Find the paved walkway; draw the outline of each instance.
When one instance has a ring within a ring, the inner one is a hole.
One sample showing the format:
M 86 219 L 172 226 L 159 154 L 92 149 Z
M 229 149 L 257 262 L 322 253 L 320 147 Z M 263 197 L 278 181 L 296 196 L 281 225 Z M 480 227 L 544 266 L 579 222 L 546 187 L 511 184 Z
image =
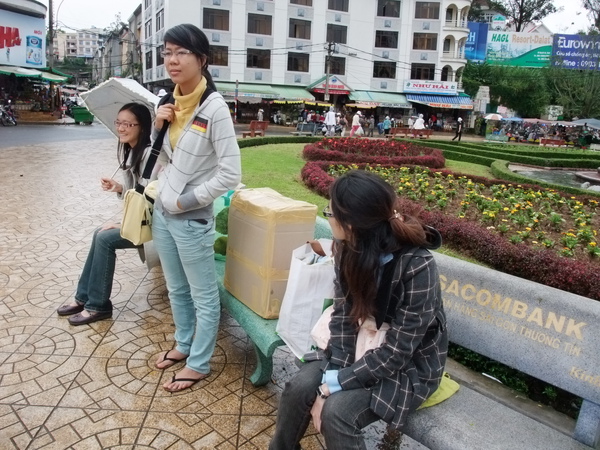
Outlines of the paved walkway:
M 257 389 L 248 381 L 256 363 L 253 349 L 245 333 L 232 318 L 223 313 L 210 377 L 189 390 L 174 394 L 167 393 L 161 386 L 182 365 L 163 371 L 155 369 L 154 362 L 160 353 L 173 347 L 174 328 L 164 280 L 160 269 L 147 270 L 134 251 L 119 251 L 112 297 L 115 308 L 113 319 L 79 327 L 70 326 L 67 319 L 56 315 L 56 308 L 71 299 L 88 250 L 93 230 L 106 221 L 121 219 L 121 205 L 116 196 L 101 191 L 98 180 L 101 175 L 111 174 L 115 167 L 115 141 L 111 139 L 38 145 L 4 149 L 0 154 L 0 178 L 3 192 L 0 207 L 0 378 L 0 448 L 5 449 L 99 449 L 112 447 L 160 449 L 266 449 L 273 432 L 279 397 L 285 382 L 296 370 L 292 356 L 283 347 L 276 353 L 274 383 Z M 312 427 L 302 444 L 304 449 L 324 449 L 322 441 Z M 372 427 L 368 432 L 369 448 L 373 448 L 384 430 Z M 417 444 L 404 443 L 402 448 L 420 448 Z

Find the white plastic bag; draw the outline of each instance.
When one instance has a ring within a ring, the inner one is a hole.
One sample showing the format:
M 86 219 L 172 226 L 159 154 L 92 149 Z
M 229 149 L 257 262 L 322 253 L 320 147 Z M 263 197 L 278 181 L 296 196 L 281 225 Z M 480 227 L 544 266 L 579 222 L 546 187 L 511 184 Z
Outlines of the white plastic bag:
M 311 330 L 323 312 L 324 300 L 333 298 L 335 273 L 333 259 L 331 255 L 332 240 L 326 239 L 318 240 L 327 256 L 319 258 L 308 243 L 294 250 L 292 256 L 287 286 L 280 310 L 276 331 L 294 354 L 300 359 L 315 346 L 310 334 Z
M 355 133 L 357 136 L 361 136 L 364 135 L 364 130 L 362 126 L 359 126 Z

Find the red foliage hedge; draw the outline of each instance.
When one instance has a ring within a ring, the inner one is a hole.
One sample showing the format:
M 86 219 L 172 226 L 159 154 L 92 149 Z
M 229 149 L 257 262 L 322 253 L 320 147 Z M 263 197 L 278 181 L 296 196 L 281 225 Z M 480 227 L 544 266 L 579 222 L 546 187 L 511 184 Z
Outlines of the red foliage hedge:
M 445 159 L 441 150 L 429 148 L 408 142 L 384 142 L 380 140 L 374 140 L 351 138 L 332 138 L 306 145 L 303 151 L 303 158 L 309 161 L 344 161 L 344 164 L 357 163 L 365 163 L 385 165 L 416 165 L 438 169 L 444 167 Z
M 497 270 L 549 286 L 600 301 L 600 279 L 597 268 L 584 262 L 561 257 L 551 250 L 534 249 L 524 244 L 514 244 L 491 232 L 481 225 L 444 214 L 438 211 L 423 211 L 422 216 L 426 223 L 440 231 L 445 244 Z M 302 170 L 301 175 L 305 184 L 319 194 L 328 198 L 329 187 L 335 179 L 326 172 L 331 165 L 348 165 L 350 162 L 334 161 L 308 161 Z M 401 199 L 409 209 L 419 208 L 417 204 L 407 199 Z M 471 177 L 474 181 L 490 183 L 486 178 Z M 362 163 L 359 168 L 365 167 Z

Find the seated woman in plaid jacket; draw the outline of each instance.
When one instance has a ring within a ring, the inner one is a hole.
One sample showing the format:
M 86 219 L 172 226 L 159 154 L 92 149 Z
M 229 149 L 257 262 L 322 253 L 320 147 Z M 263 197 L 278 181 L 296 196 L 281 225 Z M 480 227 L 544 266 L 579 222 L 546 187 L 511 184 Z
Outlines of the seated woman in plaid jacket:
M 409 413 L 417 409 L 439 386 L 445 364 L 448 341 L 438 273 L 433 256 L 427 249 L 440 247 L 441 237 L 437 231 L 424 225 L 416 216 L 401 210 L 394 189 L 379 176 L 363 171 L 351 171 L 336 180 L 330 190 L 330 204 L 323 212 L 329 221 L 336 244 L 336 288 L 333 311 L 329 325 L 331 335 L 327 349 L 305 354 L 305 363 L 292 380 L 287 383 L 280 402 L 275 433 L 270 444 L 270 450 L 297 449 L 312 417 L 316 428 L 324 435 L 328 450 L 356 448 L 365 448 L 361 430 L 370 423 L 382 419 L 395 429 L 401 430 Z M 356 340 L 360 322 L 372 315 L 379 328 L 384 321 L 390 325 L 383 344 L 355 360 Z

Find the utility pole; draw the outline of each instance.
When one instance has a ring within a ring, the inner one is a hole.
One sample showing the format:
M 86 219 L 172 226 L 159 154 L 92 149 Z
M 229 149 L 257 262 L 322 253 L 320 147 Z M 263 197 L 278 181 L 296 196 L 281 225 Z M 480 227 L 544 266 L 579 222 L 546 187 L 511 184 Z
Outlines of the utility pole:
M 53 65 L 54 53 L 53 47 L 54 31 L 53 20 L 54 22 L 53 13 L 53 0 L 49 0 L 49 26 L 48 55 L 49 61 L 48 65 L 52 74 Z M 51 112 L 53 113 L 55 109 L 54 82 L 50 82 L 50 104 Z
M 331 63 L 330 62 L 333 51 L 334 46 L 334 42 L 328 42 L 327 46 L 328 46 L 327 50 L 326 63 L 326 74 L 324 99 L 326 102 L 330 102 L 329 87 L 330 67 Z

